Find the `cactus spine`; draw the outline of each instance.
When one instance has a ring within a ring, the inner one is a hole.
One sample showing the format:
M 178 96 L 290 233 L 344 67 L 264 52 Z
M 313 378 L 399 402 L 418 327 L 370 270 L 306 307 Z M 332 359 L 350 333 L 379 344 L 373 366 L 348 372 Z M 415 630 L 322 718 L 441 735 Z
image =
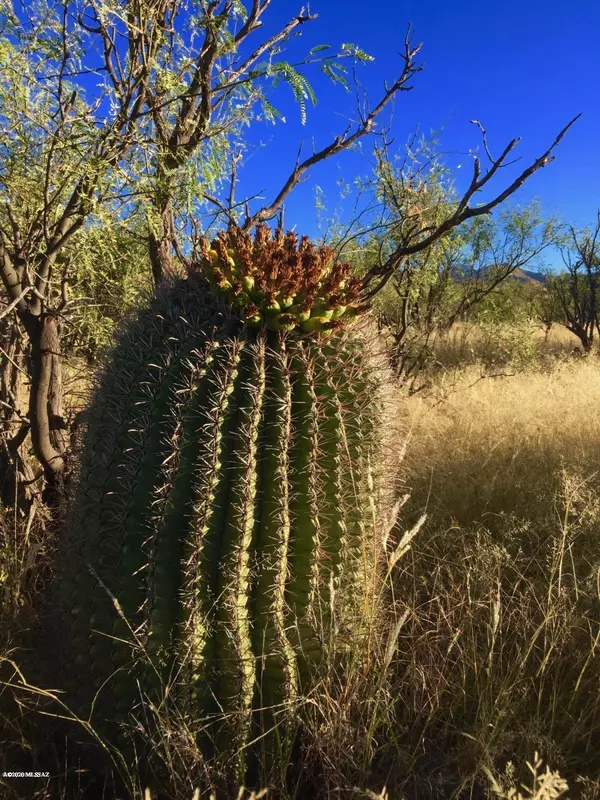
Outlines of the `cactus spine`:
M 60 557 L 60 604 L 66 620 L 63 683 L 74 711 L 87 715 L 97 693 L 97 718 L 110 717 L 106 729 L 124 719 L 144 694 L 157 701 L 164 686 L 200 719 L 218 712 L 237 712 L 217 747 L 239 749 L 248 738 L 253 709 L 293 702 L 332 643 L 337 619 L 357 634 L 364 623 L 369 576 L 373 567 L 367 532 L 377 490 L 369 476 L 378 451 L 379 424 L 378 381 L 358 333 L 340 331 L 331 339 L 307 334 L 304 318 L 320 295 L 313 330 L 336 332 L 344 320 L 360 314 L 355 283 L 347 282 L 347 268 L 325 270 L 331 254 L 279 234 L 273 239 L 260 228 L 254 243 L 242 234 L 218 241 L 216 250 L 205 244 L 202 269 L 164 287 L 151 306 L 124 330 L 94 397 L 82 453 L 80 479 Z M 255 295 L 246 304 L 233 302 L 243 287 Z M 299 312 L 274 309 L 279 296 Z M 258 315 L 259 328 L 246 323 Z

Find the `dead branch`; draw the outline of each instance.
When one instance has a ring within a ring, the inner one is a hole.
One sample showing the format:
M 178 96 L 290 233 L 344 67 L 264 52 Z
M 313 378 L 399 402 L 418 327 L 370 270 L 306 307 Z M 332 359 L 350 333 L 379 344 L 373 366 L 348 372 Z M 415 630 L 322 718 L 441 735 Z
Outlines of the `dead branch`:
M 520 139 L 513 139 L 506 147 L 498 159 L 492 161 L 492 165 L 482 177 L 479 158 L 475 158 L 473 177 L 467 190 L 459 202 L 454 212 L 450 215 L 430 233 L 415 242 L 406 241 L 397 246 L 385 262 L 372 268 L 363 278 L 363 291 L 371 283 L 373 279 L 394 271 L 404 258 L 427 249 L 452 229 L 472 218 L 488 214 L 516 191 L 536 172 L 554 160 L 553 151 L 571 127 L 582 114 L 578 114 L 562 129 L 548 149 L 528 167 L 503 191 L 487 203 L 474 207 L 469 204 L 472 197 L 484 187 L 501 167 L 506 165 L 506 158 L 518 143 Z
M 349 134 L 348 130 L 328 145 L 301 162 L 297 161 L 293 170 L 272 203 L 246 218 L 242 226 L 242 230 L 248 230 L 261 223 L 271 219 L 276 216 L 279 210 L 291 192 L 298 184 L 309 169 L 319 163 L 348 149 L 364 136 L 371 133 L 377 117 L 390 102 L 395 95 L 402 91 L 409 91 L 414 87 L 406 85 L 409 80 L 423 68 L 422 64 L 417 65 L 414 60 L 421 48 L 422 44 L 411 47 L 410 37 L 411 27 L 409 26 L 405 39 L 403 56 L 404 66 L 401 74 L 391 87 L 386 87 L 385 93 L 377 104 L 366 116 L 362 117 L 358 126 L 353 133 Z

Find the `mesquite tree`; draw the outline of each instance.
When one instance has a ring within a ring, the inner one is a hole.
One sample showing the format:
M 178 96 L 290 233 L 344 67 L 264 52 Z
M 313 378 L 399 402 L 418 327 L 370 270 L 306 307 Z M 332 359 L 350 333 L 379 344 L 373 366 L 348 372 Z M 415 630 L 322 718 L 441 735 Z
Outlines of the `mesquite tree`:
M 318 18 L 302 6 L 279 31 L 268 37 L 259 35 L 271 0 L 253 0 L 250 5 L 230 0 L 191 2 L 184 0 L 83 0 L 78 22 L 98 46 L 109 93 L 117 99 L 131 92 L 137 99 L 147 161 L 143 184 L 147 203 L 149 252 L 156 284 L 174 268 L 174 255 L 181 256 L 176 224 L 179 213 L 201 199 L 230 215 L 214 192 L 223 176 L 222 165 L 242 144 L 242 129 L 252 121 L 265 118 L 274 121 L 280 116 L 268 99 L 268 92 L 283 80 L 289 85 L 305 120 L 307 100 L 316 101 L 314 92 L 301 67 L 318 67 L 335 82 L 344 83 L 344 60 L 355 62 L 373 60 L 357 46 L 343 43 L 338 53 L 323 45 L 312 48 L 306 57 L 292 64 L 282 57 L 282 48 L 305 25 Z M 413 64 L 414 52 L 406 59 L 403 73 L 386 94 L 385 102 L 402 89 L 417 69 Z M 380 110 L 379 106 L 358 136 L 366 134 Z M 352 144 L 340 141 L 330 155 Z
M 409 259 L 396 271 L 387 297 L 380 302 L 381 318 L 390 330 L 394 343 L 392 355 L 397 374 L 412 387 L 421 386 L 421 373 L 431 362 L 433 355 L 432 345 L 435 337 L 450 330 L 455 323 L 473 314 L 486 299 L 491 299 L 501 286 L 518 270 L 536 262 L 546 248 L 554 243 L 557 229 L 556 221 L 542 219 L 536 203 L 527 207 L 501 211 L 496 219 L 478 218 L 470 221 L 428 250 Z
M 374 174 L 360 185 L 363 200 L 357 201 L 354 219 L 335 239 L 339 253 L 351 257 L 358 270 L 377 271 L 379 265 L 388 263 L 393 252 L 407 253 L 385 277 L 391 278 L 376 298 L 375 306 L 380 324 L 388 332 L 393 343 L 391 357 L 397 376 L 413 390 L 423 387 L 422 374 L 434 358 L 432 343 L 436 336 L 449 330 L 456 322 L 472 314 L 482 302 L 494 295 L 502 284 L 519 269 L 531 267 L 548 247 L 558 240 L 560 225 L 555 218 L 543 219 L 537 200 L 522 208 L 503 209 L 494 217 L 489 214 L 470 216 L 451 230 L 416 252 L 411 252 L 411 242 L 427 239 L 428 232 L 435 231 L 460 208 L 461 200 L 454 185 L 452 172 L 439 155 L 437 138 L 417 141 L 416 134 L 407 143 L 403 160 L 393 155 L 386 141 L 375 152 L 376 160 Z M 487 135 L 479 124 L 488 156 Z
M 7 299 L 2 314 L 15 316 L 25 333 L 30 387 L 29 409 L 9 446 L 14 453 L 29 435 L 49 487 L 60 487 L 65 468 L 65 441 L 61 409 L 60 348 L 61 322 L 69 308 L 68 285 L 75 235 L 110 211 L 122 218 L 136 204 L 146 212 L 148 251 L 156 284 L 175 267 L 174 254 L 185 263 L 185 225 L 176 225 L 182 211 L 197 209 L 199 200 L 212 203 L 231 224 L 246 209 L 240 228 L 247 231 L 279 214 L 288 195 L 312 167 L 352 146 L 375 130 L 377 118 L 395 96 L 410 89 L 409 81 L 422 68 L 415 60 L 420 48 L 405 37 L 399 73 L 369 108 L 358 109 L 358 121 L 308 157 L 298 159 L 272 201 L 257 209 L 245 201 L 234 203 L 233 190 L 222 200 L 222 166 L 243 140 L 242 127 L 256 116 L 277 116 L 268 99 L 268 90 L 281 79 L 289 83 L 302 109 L 313 92 L 301 68 L 319 66 L 332 80 L 343 80 L 342 65 L 370 58 L 358 48 L 347 44 L 332 55 L 319 47 L 295 65 L 280 58 L 285 41 L 317 17 L 302 8 L 276 34 L 260 39 L 261 24 L 272 0 L 254 0 L 247 4 L 234 0 L 39 0 L 21 9 L 18 17 L 5 2 L 0 17 L 0 53 L 2 102 L 0 140 L 3 156 L 0 172 L 0 275 Z M 434 225 L 411 227 L 396 247 L 370 269 L 362 284 L 367 299 L 375 295 L 405 259 L 424 250 L 466 220 L 489 213 L 549 161 L 567 126 L 548 150 L 490 202 L 471 207 L 474 196 L 490 182 L 519 140 L 513 140 L 483 175 L 477 158 L 468 191 Z M 19 411 L 11 407 L 12 423 Z
M 72 79 L 86 52 L 70 17 L 68 4 L 43 3 L 29 4 L 19 17 L 5 6 L 0 14 L 0 276 L 4 291 L 2 314 L 10 349 L 2 348 L 2 372 L 11 389 L 3 399 L 6 450 L 14 457 L 30 433 L 35 457 L 41 466 L 50 492 L 60 489 L 65 472 L 67 443 L 62 407 L 61 330 L 74 305 L 68 294 L 72 267 L 87 223 L 111 224 L 107 212 L 118 203 L 121 171 L 127 166 L 123 160 L 130 147 L 137 109 L 126 96 L 105 120 L 94 114 L 105 98 L 100 93 L 92 105 L 86 101 Z M 18 374 L 29 380 L 29 403 L 25 413 L 19 408 Z
M 566 268 L 562 274 L 550 278 L 542 304 L 545 315 L 551 314 L 554 322 L 560 322 L 580 340 L 584 353 L 591 352 L 596 332 L 600 335 L 600 325 L 598 305 L 599 301 L 598 295 L 600 279 L 600 211 L 594 230 L 576 231 L 571 225 L 569 232 L 560 249 L 563 262 Z

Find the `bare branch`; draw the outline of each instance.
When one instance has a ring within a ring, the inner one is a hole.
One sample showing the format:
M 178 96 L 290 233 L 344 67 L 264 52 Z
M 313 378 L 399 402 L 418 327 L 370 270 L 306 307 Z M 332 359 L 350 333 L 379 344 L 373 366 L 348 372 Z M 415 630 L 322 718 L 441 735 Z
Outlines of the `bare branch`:
M 482 134 L 484 148 L 490 162 L 494 164 L 494 160 L 490 153 L 488 146 L 487 139 L 487 132 L 479 120 L 471 120 L 470 122 L 478 127 Z
M 402 73 L 392 86 L 387 88 L 380 101 L 362 120 L 354 132 L 348 136 L 348 130 L 340 136 L 336 137 L 334 141 L 302 162 L 297 162 L 294 168 L 273 202 L 268 206 L 264 207 L 252 215 L 247 217 L 242 226 L 242 230 L 248 230 L 256 225 L 273 218 L 277 213 L 291 192 L 298 184 L 309 169 L 319 163 L 349 148 L 362 137 L 370 133 L 377 117 L 399 91 L 410 91 L 411 87 L 405 85 L 416 73 L 422 70 L 422 65 L 415 65 L 414 60 L 422 45 L 411 48 L 409 36 L 410 32 L 410 27 L 405 39 L 405 51 L 403 57 L 405 64 Z
M 235 35 L 234 40 L 236 44 L 240 44 L 248 35 L 262 25 L 259 18 L 269 5 L 272 0 L 263 0 L 262 4 L 260 0 L 253 0 L 253 6 L 244 24 L 238 33 Z
M 25 287 L 21 292 L 0 314 L 0 320 L 7 316 L 14 308 L 16 308 L 31 290 L 31 287 Z
M 302 8 L 297 16 L 292 19 L 282 29 L 260 45 L 254 51 L 240 66 L 228 75 L 226 83 L 218 87 L 219 91 L 225 91 L 233 84 L 237 82 L 240 78 L 262 55 L 270 50 L 276 45 L 285 40 L 295 28 L 308 22 L 317 19 L 318 15 L 308 13 Z
M 237 167 L 238 163 L 242 157 L 242 150 L 232 157 L 232 163 L 229 195 L 228 202 L 228 206 L 230 217 L 230 225 L 235 224 L 232 220 L 232 213 L 235 206 L 235 191 L 237 179 Z
M 204 193 L 203 196 L 206 200 L 210 202 L 218 208 L 220 212 L 224 214 L 227 218 L 229 222 L 229 226 L 236 227 L 236 222 L 235 218 L 232 213 L 233 206 L 228 207 L 217 198 L 207 193 Z
M 363 277 L 363 288 L 364 290 L 375 276 L 381 276 L 394 271 L 403 258 L 425 250 L 451 230 L 469 219 L 488 214 L 521 187 L 529 177 L 555 159 L 552 152 L 581 114 L 578 114 L 562 129 L 548 149 L 527 168 L 501 193 L 487 203 L 474 207 L 469 206 L 469 202 L 473 195 L 484 186 L 504 163 L 509 152 L 515 147 L 519 140 L 515 139 L 509 143 L 499 158 L 493 162 L 492 166 L 481 179 L 479 176 L 480 168 L 478 159 L 475 160 L 474 175 L 470 185 L 454 212 L 448 217 L 429 234 L 415 242 L 406 242 L 399 245 L 384 263 L 373 268 Z

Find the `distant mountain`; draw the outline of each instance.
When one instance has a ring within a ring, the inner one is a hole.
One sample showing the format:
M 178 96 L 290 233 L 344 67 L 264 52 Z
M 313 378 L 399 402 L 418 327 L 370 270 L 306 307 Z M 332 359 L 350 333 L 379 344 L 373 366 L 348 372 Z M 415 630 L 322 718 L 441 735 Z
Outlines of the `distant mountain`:
M 509 279 L 517 281 L 521 283 L 538 284 L 543 284 L 547 282 L 548 278 L 543 273 L 519 268 L 509 275 Z M 492 270 L 480 270 L 478 276 L 474 273 L 469 273 L 469 268 L 463 267 L 453 270 L 455 279 L 459 282 L 469 280 L 469 278 L 477 278 L 482 281 L 486 279 L 486 273 Z
M 546 283 L 548 279 L 546 275 L 540 272 L 521 269 L 519 267 L 510 277 L 514 280 L 524 283 Z

